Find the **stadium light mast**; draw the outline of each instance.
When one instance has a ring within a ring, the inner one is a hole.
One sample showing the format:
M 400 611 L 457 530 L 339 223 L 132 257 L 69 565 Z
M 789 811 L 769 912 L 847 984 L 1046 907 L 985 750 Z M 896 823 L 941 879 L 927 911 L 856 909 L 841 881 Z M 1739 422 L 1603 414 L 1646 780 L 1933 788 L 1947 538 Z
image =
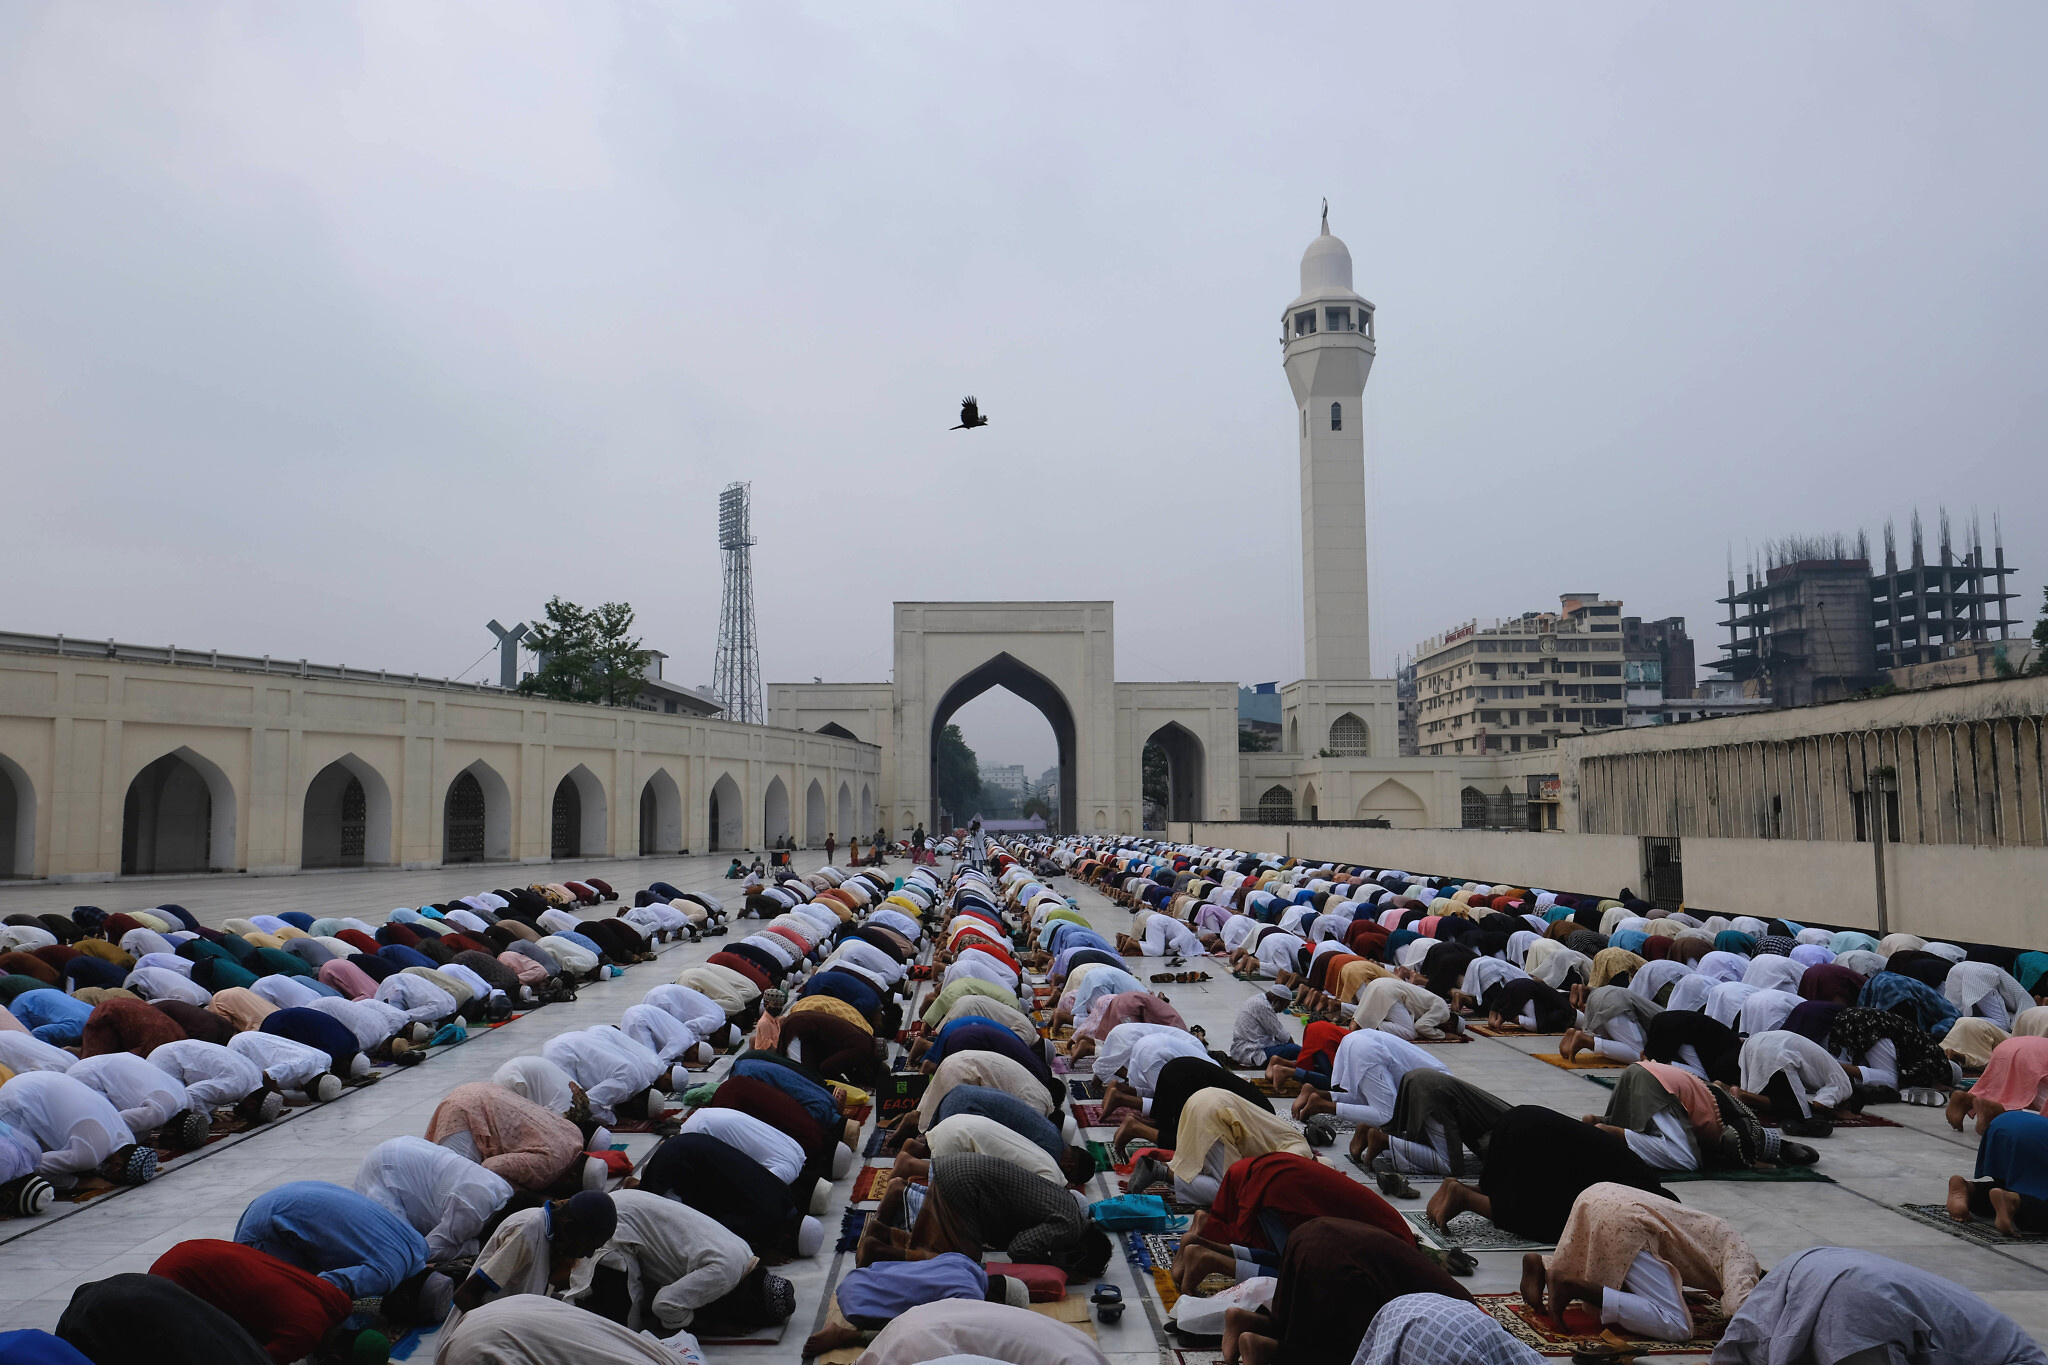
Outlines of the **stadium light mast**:
M 719 541 L 723 557 L 724 577 L 719 638 L 714 664 L 713 693 L 723 704 L 725 718 L 744 723 L 766 723 L 756 627 L 750 551 L 755 542 L 750 527 L 750 483 L 734 481 L 722 491 L 719 501 Z

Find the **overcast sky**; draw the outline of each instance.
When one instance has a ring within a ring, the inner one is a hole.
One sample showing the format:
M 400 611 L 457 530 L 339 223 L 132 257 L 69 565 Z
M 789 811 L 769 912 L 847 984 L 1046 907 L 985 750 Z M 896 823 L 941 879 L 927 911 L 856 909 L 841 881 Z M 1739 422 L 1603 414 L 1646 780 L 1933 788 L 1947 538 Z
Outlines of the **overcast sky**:
M 1918 508 L 1999 514 L 2030 622 L 2048 569 L 2048 156 L 2048 9 L 2039 5 L 1083 6 L 118 5 L 0 6 L 0 477 L 8 628 L 494 677 L 484 620 L 532 618 L 548 596 L 629 600 L 678 680 L 708 680 L 718 615 L 717 488 L 753 480 L 762 658 L 770 680 L 885 678 L 892 599 L 1113 598 L 1121 679 L 1292 680 L 1301 670 L 1296 436 L 1276 336 L 1324 195 L 1379 317 L 1366 417 L 1377 668 L 1448 625 L 1554 605 L 1559 591 L 1598 590 L 1646 617 L 1679 614 L 1711 642 L 1727 553 L 1784 533 L 1868 529 Z M 1017 703 L 962 712 L 985 759 L 1046 766 L 1051 733 Z M 969 391 L 992 425 L 947 432 Z

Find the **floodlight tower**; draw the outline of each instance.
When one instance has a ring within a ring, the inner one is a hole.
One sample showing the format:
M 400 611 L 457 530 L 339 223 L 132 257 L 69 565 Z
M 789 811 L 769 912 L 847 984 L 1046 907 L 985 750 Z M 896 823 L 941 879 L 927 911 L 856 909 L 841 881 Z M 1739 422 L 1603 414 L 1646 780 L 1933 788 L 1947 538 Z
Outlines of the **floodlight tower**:
M 713 692 L 723 704 L 725 719 L 754 724 L 765 723 L 765 713 L 755 618 L 750 549 L 756 543 L 750 532 L 750 483 L 733 482 L 722 491 L 719 502 L 719 535 L 724 564 L 724 579 L 719 640 L 714 663 Z

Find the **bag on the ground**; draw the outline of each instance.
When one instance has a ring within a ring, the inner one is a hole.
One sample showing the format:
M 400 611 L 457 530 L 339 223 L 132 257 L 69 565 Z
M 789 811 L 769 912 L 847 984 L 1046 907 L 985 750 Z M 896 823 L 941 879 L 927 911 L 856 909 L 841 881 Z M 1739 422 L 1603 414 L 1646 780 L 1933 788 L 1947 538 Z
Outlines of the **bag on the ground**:
M 1187 1219 L 1170 1213 L 1162 1197 L 1146 1194 L 1125 1194 L 1095 1202 L 1089 1211 L 1097 1225 L 1107 1230 L 1118 1231 L 1163 1232 L 1178 1230 L 1186 1225 Z

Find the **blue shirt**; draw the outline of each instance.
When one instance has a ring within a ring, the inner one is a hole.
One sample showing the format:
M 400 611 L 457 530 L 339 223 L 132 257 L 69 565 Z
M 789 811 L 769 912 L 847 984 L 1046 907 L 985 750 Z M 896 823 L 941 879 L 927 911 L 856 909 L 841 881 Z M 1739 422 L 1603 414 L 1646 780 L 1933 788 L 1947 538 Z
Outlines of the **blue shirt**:
M 82 1029 L 93 1010 L 92 1006 L 53 988 L 27 991 L 16 997 L 9 1007 L 12 1014 L 40 1040 L 59 1047 L 82 1041 Z
M 843 1129 L 843 1117 L 838 1104 L 830 1092 L 789 1067 L 776 1063 L 755 1058 L 738 1061 L 733 1068 L 733 1074 L 773 1086 L 796 1100 L 826 1134 L 836 1136 Z
M 1032 1106 L 1002 1090 L 991 1087 L 960 1085 L 950 1090 L 940 1102 L 935 1115 L 935 1124 L 957 1114 L 971 1114 L 988 1118 L 1001 1124 L 1038 1145 L 1057 1161 L 1063 1150 L 1060 1130 Z
M 799 998 L 822 994 L 845 1001 L 864 1017 L 872 1018 L 882 1003 L 881 994 L 868 982 L 850 972 L 830 969 L 819 972 L 799 991 Z
M 840 1281 L 837 1291 L 840 1311 L 857 1326 L 867 1322 L 883 1323 L 921 1304 L 947 1299 L 984 1300 L 988 1289 L 988 1274 L 980 1264 L 959 1252 L 947 1252 L 925 1261 L 884 1261 L 848 1272 Z
M 381 1296 L 425 1268 L 428 1251 L 425 1238 L 398 1215 L 351 1189 L 319 1181 L 298 1181 L 279 1186 L 251 1201 L 237 1226 L 234 1239 L 324 1278 L 354 1298 Z
M 41 1330 L 19 1330 L 0 1333 L 0 1365 L 92 1365 L 91 1360 L 68 1342 Z

